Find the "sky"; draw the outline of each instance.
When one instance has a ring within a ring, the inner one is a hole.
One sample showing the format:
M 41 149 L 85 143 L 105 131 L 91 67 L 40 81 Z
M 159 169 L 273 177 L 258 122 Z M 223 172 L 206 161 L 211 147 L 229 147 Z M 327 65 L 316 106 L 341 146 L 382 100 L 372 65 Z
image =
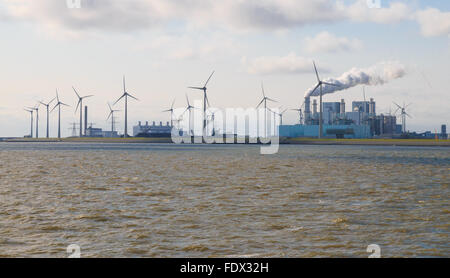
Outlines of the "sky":
M 262 97 L 261 81 L 268 96 L 278 101 L 272 107 L 297 108 L 303 103 L 305 93 L 316 83 L 312 60 L 316 62 L 321 77 L 337 79 L 347 72 L 361 71 L 394 64 L 402 68 L 402 74 L 379 84 L 365 86 L 366 98 L 375 98 L 378 113 L 396 112 L 394 102 L 412 104 L 407 112 L 413 117 L 407 121 L 407 129 L 415 131 L 439 131 L 442 124 L 450 124 L 450 1 L 326 0 L 127 0 L 80 0 L 44 0 L 0 0 L 0 31 L 3 37 L 0 47 L 0 137 L 13 136 L 21 137 L 29 133 L 30 117 L 23 108 L 53 99 L 58 88 L 60 100 L 72 106 L 62 108 L 62 135 L 72 135 L 71 123 L 80 121 L 75 110 L 77 99 L 72 86 L 82 95 L 95 95 L 84 102 L 89 108 L 89 122 L 109 131 L 107 103 L 116 101 L 122 94 L 122 76 L 126 76 L 127 90 L 140 100 L 129 100 L 128 128 L 139 122 L 169 121 L 169 114 L 161 112 L 169 108 L 175 98 L 175 107 L 186 107 L 186 93 L 193 102 L 201 99 L 201 91 L 188 90 L 187 86 L 202 86 L 214 69 L 215 73 L 208 86 L 208 97 L 212 106 L 220 108 L 237 107 L 243 108 L 256 107 Z M 324 101 L 346 100 L 347 110 L 351 109 L 351 102 L 363 99 L 363 87 L 359 85 L 324 96 Z M 294 124 L 299 119 L 295 111 L 288 111 L 283 118 L 283 124 Z M 57 131 L 57 112 L 50 115 L 50 134 L 55 138 Z M 45 114 L 42 106 L 40 112 L 40 135 L 45 135 Z M 118 113 L 118 130 L 123 133 L 123 111 Z M 123 102 L 119 102 L 114 108 L 123 110 Z

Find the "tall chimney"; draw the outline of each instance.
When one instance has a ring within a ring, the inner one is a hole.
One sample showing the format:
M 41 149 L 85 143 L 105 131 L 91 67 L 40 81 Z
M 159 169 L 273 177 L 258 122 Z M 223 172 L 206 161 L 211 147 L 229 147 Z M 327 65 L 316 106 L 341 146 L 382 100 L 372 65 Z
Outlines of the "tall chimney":
M 85 106 L 84 121 L 84 132 L 85 136 L 87 135 L 87 131 L 88 119 L 88 106 Z
M 305 108 L 304 112 L 305 122 L 307 124 L 309 124 L 311 115 L 311 108 L 310 101 L 310 97 L 305 97 L 305 102 L 304 100 Z
M 369 108 L 369 113 L 371 116 L 375 115 L 376 111 L 375 110 L 375 103 L 373 98 L 370 99 Z
M 313 101 L 313 117 L 316 117 L 317 113 L 317 101 L 315 98 Z

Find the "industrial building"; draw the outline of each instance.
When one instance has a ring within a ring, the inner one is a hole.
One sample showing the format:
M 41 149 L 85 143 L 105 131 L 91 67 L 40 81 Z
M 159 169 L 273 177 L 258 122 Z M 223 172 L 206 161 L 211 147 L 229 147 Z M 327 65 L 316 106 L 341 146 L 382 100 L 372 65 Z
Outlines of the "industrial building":
M 372 97 L 369 101 L 352 101 L 352 110 L 346 113 L 346 104 L 344 98 L 339 102 L 323 102 L 323 134 L 325 138 L 362 138 L 385 137 L 392 137 L 401 133 L 402 126 L 397 124 L 397 117 L 392 115 L 376 115 L 376 103 Z M 316 98 L 312 101 L 312 111 L 310 97 L 305 97 L 304 122 L 296 125 L 281 125 L 279 128 L 279 134 L 283 137 L 319 137 L 319 122 L 320 114 Z
M 152 125 L 148 125 L 148 120 L 145 125 L 142 125 L 141 121 L 139 121 L 138 125 L 133 127 L 133 136 L 136 137 L 171 137 L 172 126 L 171 126 L 169 122 L 167 122 L 165 126 L 161 121 L 159 125 L 157 125 L 154 121 Z

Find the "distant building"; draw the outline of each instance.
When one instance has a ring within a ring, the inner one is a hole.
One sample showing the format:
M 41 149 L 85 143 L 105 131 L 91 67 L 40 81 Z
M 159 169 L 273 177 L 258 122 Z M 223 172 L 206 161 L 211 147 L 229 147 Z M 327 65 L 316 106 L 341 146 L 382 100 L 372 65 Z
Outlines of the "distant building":
M 367 125 L 327 125 L 323 125 L 324 133 L 323 133 L 325 138 L 343 138 L 354 139 L 371 138 L 370 127 Z M 311 138 L 318 137 L 319 129 L 319 125 L 283 125 L 279 127 L 279 133 L 281 137 L 307 137 Z
M 446 125 L 442 125 L 441 128 L 441 133 L 440 135 L 441 139 L 448 139 L 448 133 L 447 135 Z
M 103 137 L 103 130 L 100 128 L 94 128 L 91 126 L 86 129 L 86 135 L 84 136 L 89 137 Z
M 154 121 L 152 125 L 149 125 L 147 121 L 145 125 L 142 125 L 140 121 L 138 125 L 133 127 L 133 136 L 138 137 L 171 137 L 172 125 L 171 127 L 168 121 L 166 124 L 167 125 L 163 125 L 161 121 L 159 125 L 157 125 Z
M 332 124 L 336 122 L 339 118 L 341 111 L 340 112 L 341 104 L 340 102 L 323 102 L 323 119 L 325 124 Z
M 352 111 L 354 112 L 358 112 L 369 113 L 370 105 L 371 104 L 367 101 L 353 101 L 352 104 Z

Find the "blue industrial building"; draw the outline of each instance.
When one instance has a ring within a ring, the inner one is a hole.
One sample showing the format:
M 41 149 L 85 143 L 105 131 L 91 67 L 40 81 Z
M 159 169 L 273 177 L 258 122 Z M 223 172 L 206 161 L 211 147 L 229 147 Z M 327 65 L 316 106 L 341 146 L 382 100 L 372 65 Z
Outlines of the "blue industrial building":
M 346 112 L 345 100 L 343 99 L 339 102 L 323 102 L 323 138 L 337 138 L 360 139 L 378 137 L 395 136 L 393 135 L 402 133 L 397 130 L 396 117 L 392 115 L 376 115 L 376 102 L 371 97 L 370 101 L 354 101 L 352 104 L 352 112 Z M 319 119 L 318 104 L 314 99 L 311 112 L 310 97 L 306 97 L 305 100 L 304 120 L 300 119 L 300 124 L 294 125 L 281 125 L 279 128 L 279 135 L 282 137 L 302 137 L 317 138 L 319 134 Z
M 325 138 L 336 138 L 357 139 L 368 138 L 372 137 L 371 134 L 371 130 L 369 125 L 323 125 L 323 133 Z M 319 132 L 319 125 L 302 125 L 298 124 L 296 125 L 283 125 L 279 126 L 279 135 L 282 137 L 317 137 Z

